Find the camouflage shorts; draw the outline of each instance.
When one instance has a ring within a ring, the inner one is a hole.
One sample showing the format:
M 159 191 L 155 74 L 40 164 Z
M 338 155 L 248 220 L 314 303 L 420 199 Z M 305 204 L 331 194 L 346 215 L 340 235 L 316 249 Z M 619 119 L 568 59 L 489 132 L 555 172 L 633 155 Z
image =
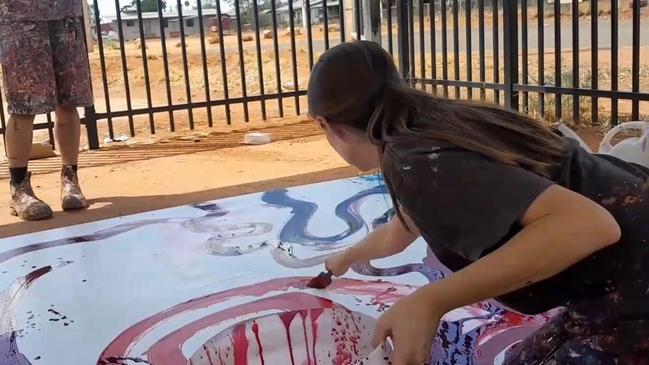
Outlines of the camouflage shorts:
M 78 18 L 69 18 L 64 20 L 36 22 L 25 21 L 0 23 L 0 62 L 2 66 L 5 93 L 9 114 L 33 115 L 51 112 L 58 107 L 72 107 L 91 106 L 93 102 L 89 68 L 82 23 Z

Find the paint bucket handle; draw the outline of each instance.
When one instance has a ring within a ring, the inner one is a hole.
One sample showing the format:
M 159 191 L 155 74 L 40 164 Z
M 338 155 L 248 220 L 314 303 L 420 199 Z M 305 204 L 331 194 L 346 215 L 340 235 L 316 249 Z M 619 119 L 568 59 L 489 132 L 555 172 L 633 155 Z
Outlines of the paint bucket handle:
M 613 147 L 612 142 L 613 138 L 618 134 L 623 131 L 632 130 L 640 130 L 644 132 L 642 138 L 647 138 L 647 134 L 649 133 L 649 122 L 637 121 L 633 121 L 620 124 L 609 131 L 604 137 L 600 144 L 599 153 L 610 153 Z

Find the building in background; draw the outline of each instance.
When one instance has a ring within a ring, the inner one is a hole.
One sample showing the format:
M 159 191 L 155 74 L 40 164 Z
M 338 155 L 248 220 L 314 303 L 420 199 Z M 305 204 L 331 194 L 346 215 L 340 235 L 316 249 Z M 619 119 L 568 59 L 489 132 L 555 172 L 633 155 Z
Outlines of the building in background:
M 324 11 L 323 0 L 313 0 L 310 2 L 311 16 L 311 20 L 312 24 L 318 24 L 324 21 Z M 338 0 L 327 0 L 327 12 L 328 18 L 331 23 L 338 21 L 340 17 L 340 4 Z M 288 25 L 290 20 L 289 5 L 285 5 L 277 8 L 277 19 L 279 24 Z M 303 1 L 299 0 L 293 3 L 293 18 L 296 26 L 300 26 L 302 23 L 302 11 Z M 270 9 L 265 12 L 270 14 Z
M 143 12 L 141 16 L 143 24 L 144 35 L 146 39 L 155 38 L 160 38 L 160 21 L 165 31 L 165 37 L 173 38 L 180 37 L 180 19 L 178 13 L 174 12 L 164 12 L 162 20 L 159 17 L 157 12 Z M 121 14 L 121 24 L 125 40 L 140 39 L 139 24 L 137 12 L 129 12 Z M 189 36 L 199 34 L 199 20 L 197 10 L 183 10 L 184 33 Z M 202 12 L 204 32 L 207 33 L 216 28 L 218 24 L 217 14 L 215 9 L 204 9 Z M 233 17 L 223 12 L 221 15 L 224 33 L 232 32 L 234 28 L 234 21 Z M 113 31 L 117 31 L 118 27 L 118 21 L 116 16 L 109 17 Z M 102 24 L 102 31 L 104 27 Z

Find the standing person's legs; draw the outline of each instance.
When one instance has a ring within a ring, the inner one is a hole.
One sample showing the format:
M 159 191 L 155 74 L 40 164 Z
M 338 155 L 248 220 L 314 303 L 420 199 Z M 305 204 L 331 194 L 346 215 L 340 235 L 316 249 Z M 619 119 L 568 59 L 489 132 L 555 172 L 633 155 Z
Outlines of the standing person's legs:
M 33 127 L 34 115 L 17 115 L 11 114 L 8 120 L 6 132 L 6 146 L 8 162 L 12 182 L 18 184 L 22 182 L 26 176 L 28 163 L 31 150 L 33 135 Z
M 79 153 L 80 141 L 80 128 L 81 122 L 76 108 L 58 107 L 55 113 L 56 114 L 54 134 L 55 138 L 61 157 L 61 162 L 63 167 L 68 166 L 77 166 Z
M 36 197 L 31 187 L 30 175 L 27 169 L 32 142 L 34 115 L 53 111 L 57 105 L 55 81 L 53 75 L 53 65 L 48 36 L 47 22 L 12 22 L 0 24 L 0 62 L 3 67 L 3 77 L 10 119 L 7 126 L 6 141 L 11 176 L 10 187 L 11 196 L 10 207 L 11 213 L 25 220 L 37 220 L 52 217 L 52 211 L 49 206 Z
M 58 102 L 59 106 L 56 111 L 56 121 L 55 136 L 61 153 L 62 163 L 62 173 L 61 192 L 62 206 L 64 210 L 85 208 L 87 203 L 79 185 L 77 173 L 80 139 L 80 120 L 76 107 L 91 106 L 93 101 L 87 55 L 83 33 L 83 23 L 78 19 L 66 19 L 61 21 L 54 21 L 49 23 L 49 28 L 58 96 Z

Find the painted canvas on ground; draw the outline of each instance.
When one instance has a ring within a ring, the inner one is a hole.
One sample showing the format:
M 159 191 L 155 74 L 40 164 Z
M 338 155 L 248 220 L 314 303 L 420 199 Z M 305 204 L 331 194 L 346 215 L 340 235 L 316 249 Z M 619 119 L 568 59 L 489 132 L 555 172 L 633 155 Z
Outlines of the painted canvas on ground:
M 262 193 L 152 212 L 0 240 L 0 363 L 4 365 L 53 364 L 153 364 L 157 365 L 198 364 L 272 365 L 361 364 L 370 350 L 368 343 L 376 318 L 398 300 L 424 284 L 442 278 L 446 272 L 421 240 L 396 257 L 356 265 L 347 277 L 335 280 L 327 292 L 305 288 L 309 279 L 320 272 L 327 256 L 361 239 L 376 226 L 387 221 L 392 213 L 385 187 L 378 177 L 365 177 Z M 489 301 L 453 311 L 445 316 L 432 351 L 431 364 L 500 364 L 505 350 L 546 322 L 548 316 L 529 317 L 506 311 Z

